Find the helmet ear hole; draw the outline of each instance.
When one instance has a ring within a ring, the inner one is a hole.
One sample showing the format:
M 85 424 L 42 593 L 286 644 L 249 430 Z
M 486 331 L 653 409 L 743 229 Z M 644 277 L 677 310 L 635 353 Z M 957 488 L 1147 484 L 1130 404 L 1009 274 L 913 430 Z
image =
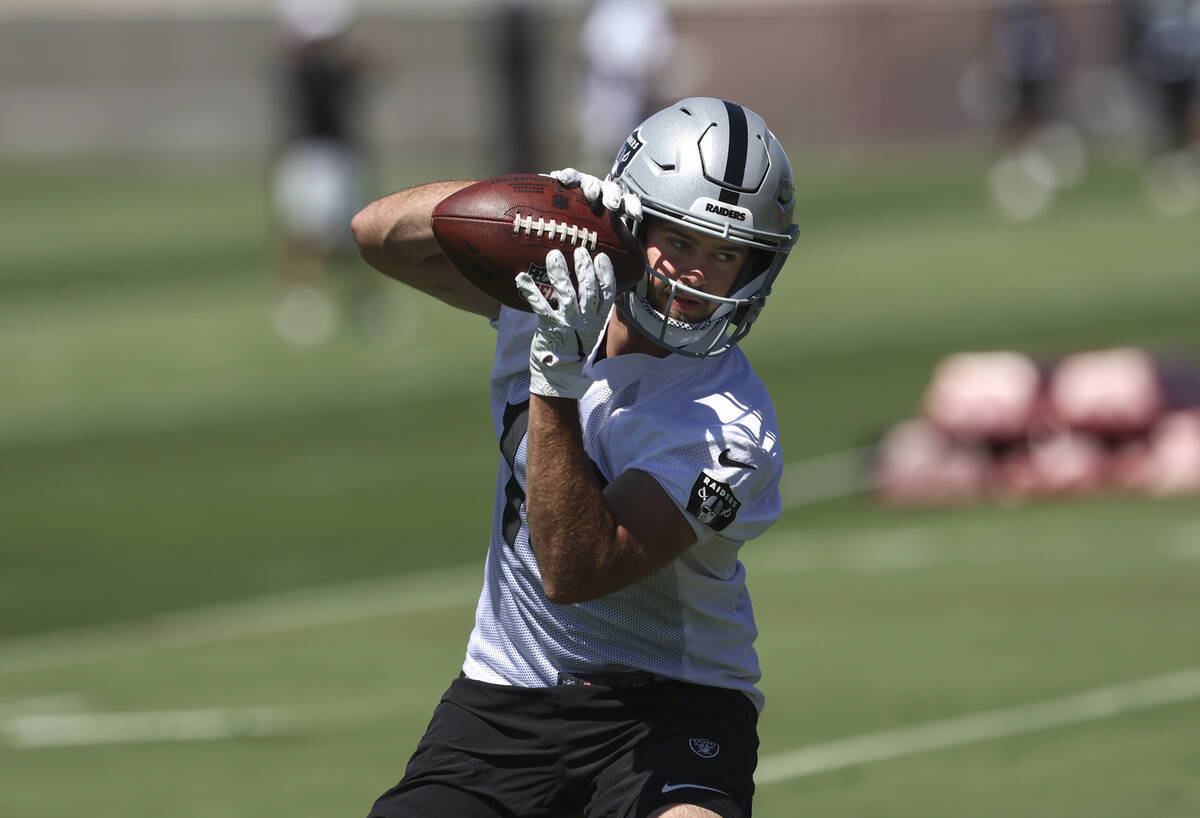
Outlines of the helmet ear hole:
M 730 296 L 738 292 L 757 277 L 767 272 L 775 262 L 776 254 L 765 250 L 754 250 L 749 255 L 733 285 L 729 293 Z M 752 323 L 762 309 L 762 299 L 752 296 L 750 300 L 740 306 L 731 313 L 730 324 L 741 325 L 749 319 Z
M 748 255 L 742 267 L 729 292 L 732 295 L 769 268 L 774 259 L 774 253 L 764 250 L 753 250 Z
M 646 240 L 646 235 L 645 224 L 627 215 L 623 215 L 620 220 L 645 250 Z
M 742 304 L 735 309 L 730 315 L 729 324 L 739 327 L 747 322 L 748 318 L 757 317 L 757 313 L 761 311 L 762 305 L 761 299 L 754 299 Z

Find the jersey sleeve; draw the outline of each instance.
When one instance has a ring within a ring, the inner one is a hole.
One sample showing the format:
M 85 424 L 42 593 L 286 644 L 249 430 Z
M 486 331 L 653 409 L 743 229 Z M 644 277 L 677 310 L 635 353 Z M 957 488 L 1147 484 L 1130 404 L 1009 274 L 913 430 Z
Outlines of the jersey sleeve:
M 687 518 L 701 544 L 717 534 L 735 541 L 747 541 L 762 534 L 781 516 L 779 482 L 782 471 L 782 458 L 775 433 L 750 424 L 736 423 L 712 426 L 664 424 L 657 418 L 643 416 L 639 418 L 624 418 L 609 431 L 614 474 L 633 468 L 653 476 Z

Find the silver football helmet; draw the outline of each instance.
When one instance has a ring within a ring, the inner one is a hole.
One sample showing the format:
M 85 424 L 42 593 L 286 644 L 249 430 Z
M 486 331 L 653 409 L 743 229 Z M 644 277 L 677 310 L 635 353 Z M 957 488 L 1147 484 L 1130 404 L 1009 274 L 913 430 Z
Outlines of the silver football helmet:
M 644 334 L 672 352 L 698 357 L 722 354 L 747 335 L 795 241 L 798 229 L 792 222 L 794 190 L 792 172 L 786 153 L 760 116 L 738 104 L 713 98 L 688 98 L 649 117 L 630 134 L 618 154 L 609 176 L 640 198 L 645 217 L 661 219 L 751 248 L 747 263 L 725 298 L 699 292 L 648 267 L 639 285 L 617 299 L 617 308 Z M 649 300 L 651 276 L 671 285 L 670 298 L 677 292 L 718 304 L 714 312 L 700 323 L 686 323 L 664 315 Z

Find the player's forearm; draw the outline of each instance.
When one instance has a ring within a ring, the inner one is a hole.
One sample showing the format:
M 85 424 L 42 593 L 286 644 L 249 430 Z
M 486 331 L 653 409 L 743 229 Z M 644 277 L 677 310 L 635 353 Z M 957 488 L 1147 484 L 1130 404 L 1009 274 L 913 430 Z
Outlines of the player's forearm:
M 435 297 L 452 306 L 487 317 L 498 316 L 499 304 L 466 280 L 443 254 L 433 235 L 431 223 L 432 211 L 441 200 L 471 183 L 464 181 L 445 181 L 432 183 L 400 191 L 369 204 L 352 219 L 351 228 L 360 253 L 366 262 L 385 275 Z
M 531 543 L 541 572 L 545 594 L 551 601 L 560 604 L 584 601 L 611 593 L 636 578 L 632 544 L 617 523 L 592 475 L 579 424 L 577 401 L 550 397 L 531 395 L 527 442 L 526 511 Z
M 382 272 L 402 279 L 405 271 L 442 253 L 432 233 L 431 218 L 433 210 L 441 200 L 471 183 L 464 181 L 441 181 L 399 191 L 369 204 L 352 219 L 351 228 L 361 254 L 369 264 Z

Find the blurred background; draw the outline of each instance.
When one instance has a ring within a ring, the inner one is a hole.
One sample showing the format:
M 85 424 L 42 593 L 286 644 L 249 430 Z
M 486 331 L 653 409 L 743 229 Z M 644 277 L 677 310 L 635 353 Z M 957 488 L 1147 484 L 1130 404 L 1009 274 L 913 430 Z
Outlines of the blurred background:
M 369 200 L 414 182 L 573 166 L 603 175 L 626 132 L 648 111 L 692 93 L 736 99 L 764 116 L 787 147 L 796 172 L 799 243 L 745 347 L 775 398 L 787 461 L 782 522 L 743 552 L 758 615 L 765 691 L 758 815 L 1193 816 L 1200 813 L 1200 390 L 1200 181 L 1195 148 L 1200 9 L 1189 0 L 994 0 L 498 1 L 0 0 L 0 767 L 3 816 L 359 814 L 397 778 L 465 649 L 486 550 L 496 459 L 485 382 L 491 361 L 491 329 L 369 271 L 349 244 L 348 217 Z

